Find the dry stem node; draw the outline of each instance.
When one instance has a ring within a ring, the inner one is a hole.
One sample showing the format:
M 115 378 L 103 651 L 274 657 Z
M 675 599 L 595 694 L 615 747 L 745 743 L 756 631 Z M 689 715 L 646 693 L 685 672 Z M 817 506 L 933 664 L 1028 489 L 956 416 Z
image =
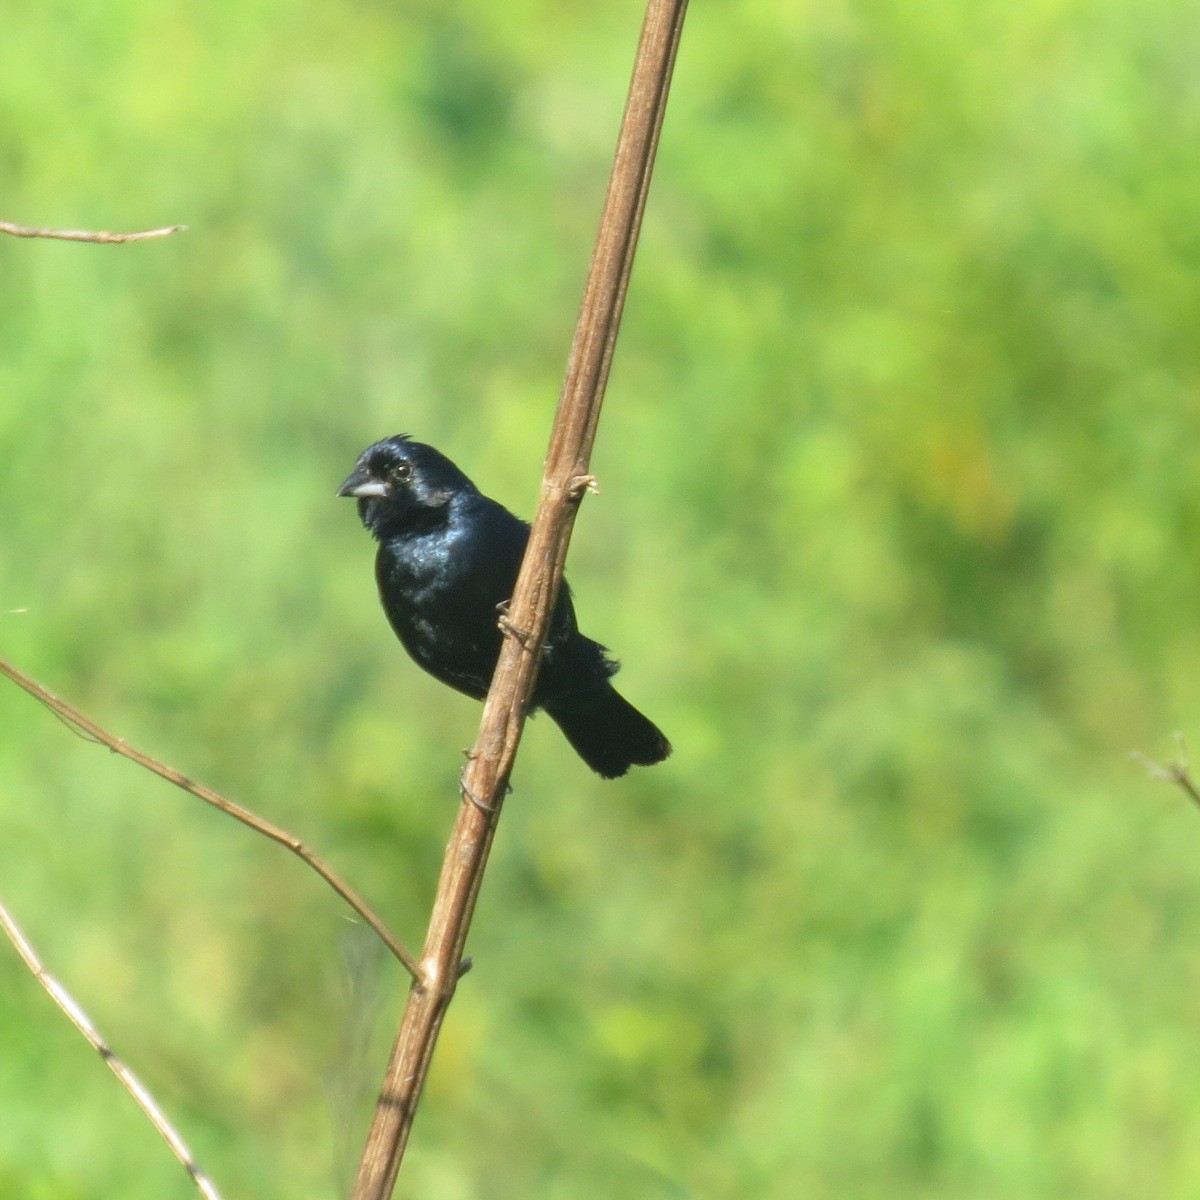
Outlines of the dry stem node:
M 571 479 L 568 489 L 568 494 L 572 501 L 579 504 L 585 493 L 599 494 L 598 479 L 592 474 L 580 474 Z

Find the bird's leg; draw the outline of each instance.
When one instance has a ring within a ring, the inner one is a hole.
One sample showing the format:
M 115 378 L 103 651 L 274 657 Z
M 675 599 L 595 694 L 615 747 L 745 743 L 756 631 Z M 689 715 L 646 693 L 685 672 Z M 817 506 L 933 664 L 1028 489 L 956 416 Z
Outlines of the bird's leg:
M 508 615 L 511 601 L 506 600 L 499 603 L 496 607 L 499 614 L 498 621 L 499 627 L 505 635 L 513 637 L 524 649 L 528 649 L 528 645 L 530 637 L 529 631 L 520 629 L 511 622 Z
M 493 814 L 498 810 L 498 805 L 490 805 L 485 803 L 473 790 L 466 781 L 466 774 L 470 766 L 470 762 L 475 756 L 474 751 L 464 750 L 463 752 L 468 761 L 460 771 L 460 790 L 463 797 L 481 811 L 487 814 Z M 502 793 L 506 797 L 512 793 L 512 786 L 506 784 Z
M 460 789 L 462 796 L 482 812 L 486 814 L 494 814 L 497 810 L 496 806 L 487 804 L 475 793 L 467 782 L 466 775 L 471 764 L 469 760 L 460 772 Z M 470 761 L 473 756 L 469 751 L 467 756 Z

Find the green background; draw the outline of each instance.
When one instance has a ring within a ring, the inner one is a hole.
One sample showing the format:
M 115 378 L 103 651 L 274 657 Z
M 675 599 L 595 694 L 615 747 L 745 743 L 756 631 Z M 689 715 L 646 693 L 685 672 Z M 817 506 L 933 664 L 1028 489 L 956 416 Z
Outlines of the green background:
M 616 784 L 591 778 L 546 719 L 529 726 L 469 948 L 476 959 L 448 1018 L 398 1194 L 434 1198 L 1085 1198 L 1195 1195 L 1200 1169 L 1200 820 L 1177 790 L 1150 782 L 1129 751 L 1171 756 L 1176 728 L 1200 736 L 1200 336 L 1200 7 L 1182 0 L 709 2 L 690 13 L 594 463 L 603 493 L 582 509 L 569 566 L 585 628 L 624 658 L 623 690 L 672 735 L 675 757 Z M 419 944 L 478 707 L 420 675 L 393 641 L 374 598 L 369 540 L 335 490 L 364 444 L 402 429 L 438 445 L 508 507 L 530 516 L 641 17 L 638 4 L 110 0 L 91 7 L 52 1 L 8 6 L 0 46 L 0 218 L 38 224 L 128 229 L 185 221 L 191 230 L 169 241 L 116 248 L 0 240 L 0 651 L 127 739 L 297 832 L 359 885 L 409 944 Z M 0 686 L 0 891 L 56 973 L 162 1101 L 228 1197 L 328 1197 L 344 1192 L 403 996 L 403 980 L 314 877 L 287 854 L 68 731 L 20 691 Z M 0 946 L 0 1195 L 26 1200 L 194 1195 L 165 1148 L 11 953 Z

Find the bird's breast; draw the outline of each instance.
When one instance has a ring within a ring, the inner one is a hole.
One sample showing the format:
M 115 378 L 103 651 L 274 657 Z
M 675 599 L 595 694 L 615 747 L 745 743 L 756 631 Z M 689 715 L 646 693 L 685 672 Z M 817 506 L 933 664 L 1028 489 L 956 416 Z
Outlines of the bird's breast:
M 451 686 L 477 697 L 485 693 L 493 671 L 500 644 L 497 604 L 508 597 L 502 584 L 495 583 L 471 556 L 469 543 L 463 538 L 443 537 L 436 539 L 411 540 L 402 545 L 381 545 L 377 568 L 378 586 L 389 623 L 411 657 L 424 669 Z

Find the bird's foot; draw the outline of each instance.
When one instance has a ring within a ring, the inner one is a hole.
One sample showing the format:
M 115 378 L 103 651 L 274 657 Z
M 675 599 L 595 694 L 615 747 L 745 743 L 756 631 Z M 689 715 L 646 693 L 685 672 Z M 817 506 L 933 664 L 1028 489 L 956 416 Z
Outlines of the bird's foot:
M 475 794 L 467 780 L 467 771 L 471 765 L 469 761 L 458 773 L 458 788 L 462 793 L 462 798 L 475 806 L 479 811 L 494 815 L 499 808 L 499 804 L 487 804 Z M 504 796 L 511 796 L 512 788 L 506 783 L 504 787 Z M 464 750 L 468 759 L 476 757 L 468 750 Z
M 506 600 L 497 605 L 498 619 L 498 626 L 505 635 L 514 638 L 524 649 L 529 650 L 530 632 L 520 628 L 512 623 L 508 616 L 511 601 Z
M 467 782 L 466 776 L 470 766 L 470 761 L 460 770 L 460 790 L 462 797 L 468 801 L 483 813 L 488 814 L 496 814 L 497 806 L 485 803 L 472 789 Z M 468 759 L 474 756 L 468 753 Z

